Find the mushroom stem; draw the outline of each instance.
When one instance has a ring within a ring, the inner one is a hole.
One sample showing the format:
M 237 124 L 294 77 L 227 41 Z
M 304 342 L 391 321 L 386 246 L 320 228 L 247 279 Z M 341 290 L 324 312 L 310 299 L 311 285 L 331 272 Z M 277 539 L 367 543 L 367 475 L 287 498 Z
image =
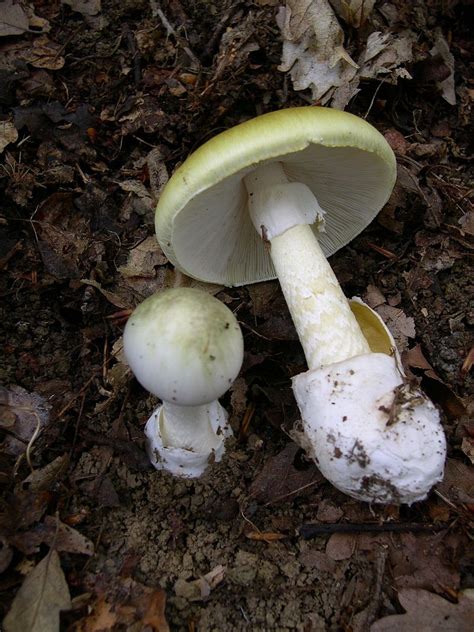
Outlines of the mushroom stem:
M 164 447 L 171 447 L 192 450 L 196 452 L 213 452 L 222 442 L 222 436 L 217 436 L 213 428 L 212 421 L 217 420 L 220 425 L 225 424 L 227 417 L 226 412 L 216 399 L 212 403 L 196 406 L 181 406 L 164 401 L 160 413 L 161 439 Z
M 271 245 L 271 258 L 306 357 L 309 368 L 314 369 L 370 352 L 370 348 L 350 308 L 347 300 L 309 224 L 319 221 L 322 225 L 324 213 L 310 189 L 305 184 L 289 182 L 281 164 L 273 162 L 257 168 L 244 179 L 249 196 L 249 208 L 252 221 L 256 229 Z

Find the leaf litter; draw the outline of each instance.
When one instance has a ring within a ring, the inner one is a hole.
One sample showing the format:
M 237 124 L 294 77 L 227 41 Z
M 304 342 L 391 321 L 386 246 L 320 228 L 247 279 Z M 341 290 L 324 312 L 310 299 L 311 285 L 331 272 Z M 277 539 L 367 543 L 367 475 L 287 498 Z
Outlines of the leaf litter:
M 257 3 L 141 2 L 139 12 L 126 3 L 35 3 L 36 18 L 27 3 L 9 3 L 27 14 L 29 31 L 2 37 L 0 68 L 0 185 L 5 194 L 0 220 L 2 316 L 6 335 L 0 371 L 8 390 L 47 412 L 48 421 L 31 444 L 36 428 L 31 413 L 23 440 L 11 432 L 22 416 L 10 407 L 2 419 L 2 441 L 17 441 L 16 450 L 0 455 L 0 480 L 6 492 L 0 520 L 6 609 L 18 593 L 19 578 L 37 568 L 47 547 L 54 545 L 63 558 L 75 608 L 61 617 L 70 630 L 133 629 L 143 624 L 162 632 L 168 627 L 210 629 L 325 629 L 366 630 L 377 618 L 400 610 L 393 590 L 414 586 L 455 599 L 470 582 L 467 533 L 473 505 L 468 392 L 472 385 L 468 267 L 472 218 L 467 142 L 473 93 L 466 78 L 471 59 L 464 4 L 341 2 L 279 2 L 263 0 Z M 306 368 L 293 325 L 275 281 L 242 289 L 202 286 L 228 304 L 242 323 L 247 354 L 241 376 L 225 399 L 235 434 L 224 460 L 199 481 L 178 481 L 151 470 L 144 451 L 142 427 L 156 403 L 131 377 L 119 354 L 121 328 L 129 310 L 153 291 L 196 283 L 171 268 L 153 238 L 153 208 L 169 175 L 194 148 L 218 131 L 263 111 L 318 102 L 346 108 L 376 124 L 391 144 L 398 157 L 398 182 L 388 206 L 367 231 L 331 260 L 348 296 L 368 294 L 406 348 L 405 365 L 443 408 L 450 447 L 445 479 L 426 501 L 409 508 L 365 508 L 332 489 L 292 445 L 287 434 L 298 417 L 289 379 Z M 212 570 L 226 567 L 225 578 L 202 595 L 200 582 Z M 174 585 L 189 586 L 197 601 L 175 594 Z M 305 541 L 302 526 L 317 526 L 317 535 Z M 20 455 L 30 446 L 30 463 Z
M 53 548 L 35 567 L 26 577 L 12 604 L 10 609 L 3 622 L 6 632 L 56 632 L 59 628 L 59 616 L 61 611 L 68 611 L 71 607 L 71 599 L 69 589 L 64 574 L 62 570 L 58 553 Z

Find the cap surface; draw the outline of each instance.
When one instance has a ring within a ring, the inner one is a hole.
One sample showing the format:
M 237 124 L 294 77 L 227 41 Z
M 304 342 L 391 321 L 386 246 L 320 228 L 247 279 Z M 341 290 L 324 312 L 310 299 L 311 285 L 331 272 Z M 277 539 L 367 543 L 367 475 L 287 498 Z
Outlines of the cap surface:
M 396 164 L 393 152 L 383 136 L 366 121 L 348 113 L 327 108 L 309 106 L 272 112 L 252 119 L 223 132 L 200 147 L 176 171 L 162 192 L 156 212 L 156 233 L 162 249 L 173 264 L 188 275 L 205 281 L 238 285 L 276 278 L 268 251 L 252 224 L 248 212 L 248 197 L 243 178 L 258 165 L 274 161 L 280 161 L 290 182 L 301 182 L 309 187 L 325 212 L 325 231 L 318 238 L 327 257 L 349 242 L 369 224 L 388 199 L 396 179 Z
M 220 397 L 229 387 L 239 373 L 243 358 L 243 340 L 241 330 L 233 313 L 219 300 L 200 290 L 189 288 L 168 289 L 152 295 L 137 307 L 127 322 L 123 338 L 126 359 L 137 379 L 146 389 L 165 401 L 183 406 L 196 406 L 208 403 Z

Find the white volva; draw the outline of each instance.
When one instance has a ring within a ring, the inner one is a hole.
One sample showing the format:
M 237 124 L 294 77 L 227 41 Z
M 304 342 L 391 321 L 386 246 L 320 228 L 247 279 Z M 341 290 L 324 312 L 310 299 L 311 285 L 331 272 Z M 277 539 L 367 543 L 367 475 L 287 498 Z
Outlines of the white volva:
M 224 440 L 232 435 L 226 412 L 217 400 L 229 387 L 239 373 L 243 357 L 243 341 L 240 328 L 232 312 L 222 303 L 205 292 L 188 287 L 157 292 L 138 306 L 128 320 L 124 333 L 124 350 L 127 361 L 139 382 L 164 402 L 155 410 L 146 424 L 147 450 L 151 461 L 156 469 L 164 469 L 177 476 L 192 478 L 202 474 L 211 460 L 219 461 L 224 453 Z
M 411 503 L 424 499 L 432 486 L 442 479 L 446 452 L 446 443 L 438 412 L 418 387 L 405 382 L 393 357 L 382 353 L 372 353 L 350 358 L 322 368 L 308 371 L 293 378 L 293 389 L 302 417 L 302 435 L 295 431 L 295 437 L 312 457 L 325 477 L 340 490 L 360 500 L 385 503 Z

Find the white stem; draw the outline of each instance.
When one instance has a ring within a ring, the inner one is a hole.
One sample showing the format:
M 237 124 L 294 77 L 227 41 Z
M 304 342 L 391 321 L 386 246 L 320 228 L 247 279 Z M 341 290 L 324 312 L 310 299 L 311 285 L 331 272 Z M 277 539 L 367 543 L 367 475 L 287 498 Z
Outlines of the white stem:
M 271 244 L 271 257 L 310 369 L 317 368 L 370 352 L 370 348 L 354 316 L 334 274 L 321 249 L 313 231 L 308 224 L 321 221 L 323 212 L 309 188 L 302 184 L 289 182 L 280 163 L 271 163 L 255 170 L 244 179 L 249 195 L 249 209 L 254 226 Z
M 197 406 L 180 406 L 167 402 L 163 402 L 160 418 L 161 439 L 164 447 L 180 448 L 190 450 L 197 453 L 210 452 L 222 444 L 223 436 L 217 436 L 213 428 L 212 419 L 217 415 L 220 419 L 222 407 L 215 401 L 208 404 Z

